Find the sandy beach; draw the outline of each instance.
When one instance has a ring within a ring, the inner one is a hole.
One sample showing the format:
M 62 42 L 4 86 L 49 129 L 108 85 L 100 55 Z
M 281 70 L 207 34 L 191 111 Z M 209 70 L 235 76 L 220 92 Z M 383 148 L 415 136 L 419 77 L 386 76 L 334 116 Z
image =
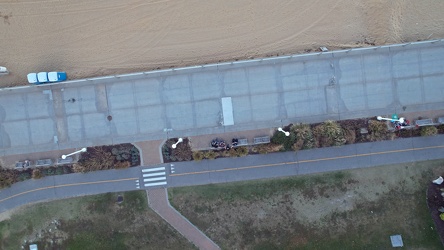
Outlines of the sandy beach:
M 315 50 L 322 46 L 334 49 L 386 44 L 440 38 L 444 38 L 444 1 L 428 0 L 417 1 L 409 0 L 400 1 L 366 0 L 318 0 L 270 1 L 266 0 L 244 1 L 228 0 L 224 1 L 140 0 L 84 0 L 68 1 L 0 0 L 0 40 L 1 48 L 0 65 L 8 68 L 10 75 L 0 77 L 0 87 L 26 85 L 26 74 L 30 72 L 49 71 L 66 71 L 70 79 L 182 66 L 305 52 Z

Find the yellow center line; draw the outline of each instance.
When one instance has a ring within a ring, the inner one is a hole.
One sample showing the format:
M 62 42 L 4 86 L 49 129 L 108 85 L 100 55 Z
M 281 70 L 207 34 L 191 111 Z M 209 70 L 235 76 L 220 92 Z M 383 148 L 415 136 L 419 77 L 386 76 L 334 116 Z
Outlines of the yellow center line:
M 231 171 L 240 170 L 259 168 L 278 166 L 295 164 L 316 162 L 333 160 L 351 158 L 368 156 L 377 155 L 397 153 L 413 151 L 424 150 L 431 149 L 444 148 L 444 145 L 437 146 L 433 146 L 418 148 L 403 149 L 378 152 L 357 154 L 333 157 L 320 158 L 316 159 L 287 162 L 267 164 L 249 166 L 241 167 L 229 168 L 213 170 L 209 170 L 190 172 L 184 173 L 170 174 L 170 176 L 180 176 L 200 174 Z
M 107 183 L 119 182 L 124 181 L 140 179 L 137 177 L 133 177 L 135 178 L 130 178 L 111 180 L 96 181 L 90 182 L 82 182 L 78 183 L 64 184 L 52 186 L 43 187 L 30 190 L 15 194 L 6 198 L 0 200 L 0 203 L 6 200 L 19 196 L 29 193 L 35 192 L 38 191 L 56 188 L 65 187 L 75 186 L 88 185 L 94 184 Z

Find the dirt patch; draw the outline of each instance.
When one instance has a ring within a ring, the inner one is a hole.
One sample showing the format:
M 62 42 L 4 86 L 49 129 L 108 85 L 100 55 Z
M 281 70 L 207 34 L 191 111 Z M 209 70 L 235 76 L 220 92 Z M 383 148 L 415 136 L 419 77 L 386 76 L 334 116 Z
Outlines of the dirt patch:
M 414 1 L 340 0 L 307 1 L 301 0 L 279 2 L 263 0 L 241 2 L 233 0 L 204 3 L 196 0 L 186 1 L 147 1 L 129 0 L 124 3 L 116 0 L 102 1 L 90 1 L 86 0 L 47 2 L 37 3 L 33 1 L 17 0 L 0 3 L 1 14 L 0 29 L 2 47 L 7 48 L 0 59 L 0 65 L 8 68 L 10 74 L 0 78 L 0 87 L 26 84 L 26 74 L 30 72 L 66 70 L 70 79 L 132 72 L 180 66 L 271 56 L 317 50 L 321 46 L 326 46 L 330 49 L 349 48 L 439 38 L 444 37 L 442 13 L 444 2 L 431 0 Z
M 425 201 L 425 190 L 430 179 L 444 169 L 444 161 L 435 161 L 370 168 L 324 174 L 281 179 L 174 189 L 170 190 L 170 198 L 175 207 L 221 246 L 227 248 L 248 249 L 263 247 L 267 249 L 297 248 L 306 249 L 390 249 L 389 235 L 400 233 L 409 247 L 420 249 L 440 249 L 442 246 L 432 223 Z

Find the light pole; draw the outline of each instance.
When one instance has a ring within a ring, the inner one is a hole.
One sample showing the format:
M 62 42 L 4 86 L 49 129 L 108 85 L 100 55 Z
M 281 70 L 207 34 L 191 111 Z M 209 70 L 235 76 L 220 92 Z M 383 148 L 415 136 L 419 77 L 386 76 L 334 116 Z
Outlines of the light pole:
M 385 120 L 393 122 L 398 122 L 403 123 L 405 122 L 405 118 L 402 117 L 398 119 L 388 118 L 384 118 L 380 116 L 377 116 L 377 120 Z
M 174 149 L 178 146 L 176 145 L 180 143 L 184 141 L 183 140 L 182 138 L 178 138 L 178 141 L 174 144 L 172 146 L 173 150 Z
M 65 159 L 69 156 L 83 152 L 86 152 L 87 150 L 87 148 L 82 148 L 82 149 L 66 155 L 62 155 L 61 158 L 64 159 Z
M 289 135 L 290 137 L 290 132 L 285 131 L 280 127 L 279 126 L 278 131 L 285 133 L 283 134 L 286 134 L 284 135 L 288 137 Z

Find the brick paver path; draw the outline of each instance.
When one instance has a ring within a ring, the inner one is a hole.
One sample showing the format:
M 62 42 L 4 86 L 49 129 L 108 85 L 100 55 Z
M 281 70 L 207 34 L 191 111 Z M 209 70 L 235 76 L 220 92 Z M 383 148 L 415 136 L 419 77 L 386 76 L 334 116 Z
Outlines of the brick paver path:
M 164 142 L 164 140 L 158 140 L 154 141 L 148 141 L 133 143 L 139 150 L 141 155 L 141 165 L 143 166 L 150 165 L 154 165 L 163 163 L 163 162 L 160 149 Z
M 220 249 L 217 245 L 202 232 L 170 205 L 168 198 L 167 192 L 165 188 L 161 189 L 157 189 L 147 190 L 148 201 L 151 208 L 180 233 L 191 242 L 200 249 L 205 250 Z

